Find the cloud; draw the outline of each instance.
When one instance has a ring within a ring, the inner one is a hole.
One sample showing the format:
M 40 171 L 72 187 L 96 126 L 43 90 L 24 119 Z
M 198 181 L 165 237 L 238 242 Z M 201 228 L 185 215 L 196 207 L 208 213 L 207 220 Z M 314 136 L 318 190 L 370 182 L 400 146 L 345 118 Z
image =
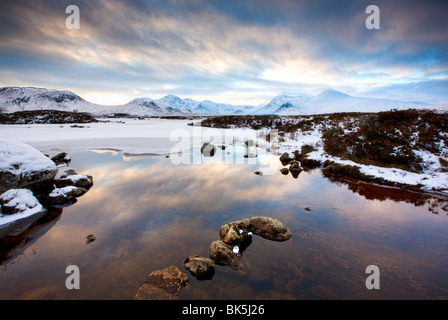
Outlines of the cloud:
M 448 69 L 446 8 L 441 1 L 377 1 L 381 11 L 381 30 L 369 30 L 365 29 L 366 9 L 369 1 L 337 1 L 331 0 L 311 1 L 212 1 L 198 0 L 176 1 L 130 1 L 115 0 L 75 1 L 81 12 L 81 30 L 69 30 L 65 29 L 65 7 L 73 1 L 19 1 L 5 0 L 0 3 L 0 74 L 3 80 L 0 85 L 19 85 L 63 86 L 82 95 L 87 90 L 106 93 L 139 94 L 150 96 L 173 93 L 178 95 L 220 97 L 229 101 L 244 103 L 244 94 L 251 94 L 250 100 L 266 100 L 268 94 L 293 93 L 297 91 L 316 90 L 320 87 L 343 88 L 353 93 L 369 84 L 376 88 L 398 83 L 427 82 L 444 77 Z

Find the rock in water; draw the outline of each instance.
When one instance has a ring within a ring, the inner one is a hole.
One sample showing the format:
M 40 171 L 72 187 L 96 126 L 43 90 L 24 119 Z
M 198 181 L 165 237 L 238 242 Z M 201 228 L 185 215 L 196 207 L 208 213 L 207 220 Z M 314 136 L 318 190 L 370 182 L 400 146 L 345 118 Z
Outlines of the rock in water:
M 233 252 L 233 247 L 227 244 L 220 240 L 215 240 L 210 244 L 209 252 L 210 258 L 214 260 L 218 264 L 231 266 L 234 270 L 240 270 L 241 266 L 238 260 L 238 256 Z
M 48 199 L 47 200 L 50 205 L 62 205 L 69 204 L 73 203 L 76 199 L 77 198 L 83 195 L 88 191 L 84 188 L 72 186 L 69 186 L 61 188 L 56 188 L 48 195 Z
M 91 234 L 87 236 L 86 239 L 86 244 L 88 244 L 96 240 L 96 236 L 93 234 Z
M 288 163 L 292 160 L 294 159 L 290 158 L 289 154 L 286 152 L 284 153 L 280 156 L 280 160 L 283 165 L 289 164 Z
M 201 153 L 206 157 L 212 157 L 214 156 L 216 152 L 216 148 L 213 144 L 209 143 L 204 143 L 202 147 L 201 148 Z
M 143 284 L 138 290 L 134 298 L 137 300 L 171 300 L 176 298 L 182 288 L 188 284 L 188 278 L 186 274 L 181 272 L 176 266 L 171 266 L 164 269 L 155 271 L 150 274 Z
M 71 159 L 71 158 L 66 152 L 62 152 L 52 157 L 51 160 L 57 165 L 62 164 L 66 164 L 70 163 Z
M 292 237 L 292 234 L 288 228 L 281 222 L 275 218 L 267 217 L 251 217 L 243 220 L 231 222 L 221 227 L 219 234 L 223 242 L 230 244 L 236 244 L 244 240 L 249 234 L 251 232 L 262 237 L 272 240 L 279 241 L 285 241 Z M 238 231 L 242 229 L 242 232 Z
M 260 236 L 271 240 L 278 241 L 285 241 L 291 238 L 292 234 L 285 224 L 274 218 L 268 217 L 253 217 L 242 221 L 248 220 L 247 224 L 249 226 L 248 230 Z
M 214 265 L 214 261 L 208 258 L 197 256 L 190 256 L 184 260 L 184 267 L 191 272 L 191 274 L 199 280 L 208 280 L 212 279 L 215 273 Z

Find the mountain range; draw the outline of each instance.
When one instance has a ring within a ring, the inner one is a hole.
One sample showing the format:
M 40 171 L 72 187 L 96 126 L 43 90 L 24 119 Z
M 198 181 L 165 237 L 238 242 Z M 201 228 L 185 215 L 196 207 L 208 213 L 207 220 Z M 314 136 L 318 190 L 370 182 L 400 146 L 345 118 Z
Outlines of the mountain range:
M 71 91 L 64 91 L 30 87 L 5 87 L 0 89 L 0 110 L 9 113 L 17 111 L 36 110 L 54 110 L 86 112 L 96 116 L 104 116 L 116 114 L 128 114 L 132 116 L 192 115 L 275 115 L 304 115 L 343 112 L 377 112 L 395 109 L 424 108 L 432 108 L 431 106 L 422 102 L 409 102 L 389 99 L 356 97 L 334 90 L 326 90 L 319 94 L 314 96 L 299 95 L 295 96 L 280 95 L 265 103 L 257 106 L 224 104 L 207 100 L 203 101 L 197 101 L 190 99 L 182 99 L 171 94 L 159 99 L 141 98 L 135 99 L 124 105 L 107 106 L 90 103 Z

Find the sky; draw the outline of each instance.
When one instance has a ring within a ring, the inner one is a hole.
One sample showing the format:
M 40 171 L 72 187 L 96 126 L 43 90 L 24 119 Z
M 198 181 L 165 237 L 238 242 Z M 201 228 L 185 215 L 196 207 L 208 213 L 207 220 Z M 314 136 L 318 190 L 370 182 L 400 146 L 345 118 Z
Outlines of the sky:
M 327 89 L 338 90 L 354 96 L 387 98 L 408 101 L 421 101 L 432 104 L 448 104 L 448 4 L 446 0 L 305 0 L 83 0 L 0 0 L 0 86 L 29 86 L 72 91 L 91 102 L 102 104 L 124 104 L 137 97 L 160 98 L 170 93 L 185 98 L 235 104 L 258 105 L 278 95 L 315 95 Z M 70 15 L 65 12 L 68 5 L 76 5 L 79 9 L 80 29 L 67 29 L 66 22 Z M 373 4 L 379 8 L 380 29 L 368 29 L 365 22 L 372 14 L 366 12 L 367 7 Z

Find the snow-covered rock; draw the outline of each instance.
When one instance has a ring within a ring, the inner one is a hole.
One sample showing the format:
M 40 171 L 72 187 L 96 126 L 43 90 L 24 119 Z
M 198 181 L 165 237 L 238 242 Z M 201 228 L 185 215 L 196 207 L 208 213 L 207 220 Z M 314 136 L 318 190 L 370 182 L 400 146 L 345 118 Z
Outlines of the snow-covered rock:
M 30 190 L 24 189 L 10 189 L 2 194 L 0 197 L 0 229 L 2 229 L 20 221 L 35 215 L 40 214 L 45 212 L 45 210 Z
M 54 162 L 36 149 L 24 143 L 7 139 L 0 139 L 0 192 L 3 192 L 9 189 L 16 188 L 21 188 L 51 182 L 58 171 Z
M 81 196 L 84 195 L 87 191 L 85 188 L 72 186 L 65 186 L 67 187 L 59 188 L 55 188 L 48 196 L 48 201 L 50 205 L 65 205 L 73 203 L 76 199 L 76 198 Z

